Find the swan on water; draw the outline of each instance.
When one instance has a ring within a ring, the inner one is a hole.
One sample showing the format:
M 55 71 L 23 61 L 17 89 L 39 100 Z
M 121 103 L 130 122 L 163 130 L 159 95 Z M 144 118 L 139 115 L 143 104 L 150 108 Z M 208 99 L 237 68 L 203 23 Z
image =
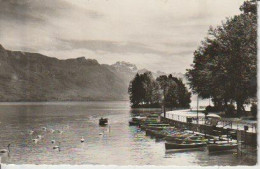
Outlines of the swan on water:
M 105 133 L 102 132 L 100 133 L 99 134 L 99 135 L 103 135 Z
M 53 149 L 55 150 L 59 150 L 60 152 L 60 143 L 59 141 L 59 145 L 54 146 Z
M 50 132 L 53 133 L 54 133 L 55 130 L 54 129 L 50 129 Z
M 57 145 L 52 148 L 54 149 L 59 149 L 59 146 Z
M 46 127 L 42 127 L 42 130 L 45 131 L 48 129 Z
M 80 143 L 82 143 L 86 140 L 82 137 L 80 141 L 82 142 Z
M 61 130 L 57 130 L 59 134 L 62 134 L 64 132 Z
M 38 139 L 32 139 L 33 142 L 36 143 L 40 140 Z
M 0 150 L 0 154 L 9 153 L 10 151 L 10 145 L 12 144 L 8 144 L 7 148 L 9 149 L 2 149 Z
M 40 135 L 37 136 L 38 139 L 42 139 L 42 136 Z
M 35 132 L 32 130 L 30 130 L 29 133 L 31 135 Z

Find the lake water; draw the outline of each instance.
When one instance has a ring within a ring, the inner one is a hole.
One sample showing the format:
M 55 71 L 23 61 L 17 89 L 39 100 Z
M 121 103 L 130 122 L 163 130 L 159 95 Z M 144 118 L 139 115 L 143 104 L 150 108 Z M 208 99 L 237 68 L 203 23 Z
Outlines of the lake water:
M 225 154 L 213 154 L 209 155 L 206 151 L 190 152 L 165 152 L 164 141 L 156 141 L 148 136 L 145 136 L 145 132 L 136 127 L 129 126 L 128 122 L 133 114 L 142 111 L 154 112 L 157 110 L 131 110 L 128 102 L 53 102 L 49 103 L 0 103 L 0 149 L 5 148 L 10 143 L 10 153 L 1 156 L 2 163 L 13 164 L 102 164 L 106 165 L 110 164 L 123 165 L 177 165 L 179 166 L 188 165 L 252 165 L 256 162 L 238 158 L 233 153 Z M 99 127 L 98 120 L 101 116 L 109 119 L 109 127 Z M 32 140 L 40 134 L 43 138 L 36 144 Z M 60 151 L 53 149 L 53 146 L 57 145 L 60 141 Z M 63 131 L 62 133 L 54 132 L 53 134 L 50 129 Z M 80 143 L 81 136 L 85 139 L 85 143 Z M 28 133 L 31 129 L 35 132 L 31 135 Z M 43 131 L 41 127 L 46 127 L 48 131 Z M 55 144 L 51 144 L 51 140 L 56 140 Z

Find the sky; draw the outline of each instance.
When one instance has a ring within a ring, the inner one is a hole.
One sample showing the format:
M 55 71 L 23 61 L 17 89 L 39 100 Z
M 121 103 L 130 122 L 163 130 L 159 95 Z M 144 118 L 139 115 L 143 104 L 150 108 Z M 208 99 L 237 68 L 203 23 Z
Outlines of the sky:
M 201 41 L 207 36 L 207 32 L 210 26 L 216 27 L 227 17 L 231 17 L 240 13 L 239 7 L 243 2 L 243 0 L 0 0 L 0 42 L 6 49 L 40 53 L 45 55 L 62 59 L 75 58 L 84 56 L 87 58 L 96 59 L 99 63 L 106 64 L 112 64 L 118 61 L 126 61 L 135 64 L 140 69 L 145 68 L 152 71 L 162 71 L 168 73 L 179 72 L 184 73 L 189 68 L 193 60 L 193 53 L 198 47 Z

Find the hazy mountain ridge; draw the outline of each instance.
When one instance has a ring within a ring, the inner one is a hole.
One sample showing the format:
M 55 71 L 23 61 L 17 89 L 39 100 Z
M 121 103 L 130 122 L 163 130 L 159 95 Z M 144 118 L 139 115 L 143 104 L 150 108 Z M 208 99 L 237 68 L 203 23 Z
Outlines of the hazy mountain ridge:
M 85 57 L 81 57 L 73 59 L 60 60 L 56 58 L 46 56 L 42 54 L 7 50 L 0 45 L 0 101 L 70 101 L 107 100 L 128 100 L 129 97 L 127 92 L 129 83 L 137 73 L 143 73 L 150 70 L 144 69 L 140 70 L 133 64 L 122 61 L 111 65 L 103 64 L 99 64 L 97 60 L 93 59 L 86 59 Z M 159 72 L 153 73 L 155 78 L 166 73 L 157 71 Z
M 187 84 L 187 80 L 186 76 L 182 73 L 172 73 L 171 72 L 172 76 L 182 79 L 182 81 L 186 84 Z M 168 75 L 166 76 L 170 75 L 164 72 L 160 71 L 153 72 L 151 71 L 152 74 L 155 79 L 160 76 L 164 75 Z M 145 69 L 141 69 L 137 71 L 137 73 L 142 74 L 150 70 Z
M 45 56 L 41 54 L 6 50 L 0 45 L 0 101 L 44 101 L 87 100 L 124 100 L 128 99 L 127 89 L 128 85 L 123 76 L 119 74 L 111 68 L 100 64 L 95 60 L 82 57 L 74 59 L 61 60 Z

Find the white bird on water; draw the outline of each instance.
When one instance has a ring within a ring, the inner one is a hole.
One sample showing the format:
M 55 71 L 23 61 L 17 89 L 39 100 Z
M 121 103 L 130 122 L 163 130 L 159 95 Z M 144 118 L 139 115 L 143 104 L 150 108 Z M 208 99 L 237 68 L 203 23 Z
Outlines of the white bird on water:
M 82 137 L 80 141 L 82 142 L 80 143 L 82 143 L 86 140 Z
M 61 134 L 64 132 L 62 130 L 58 130 L 58 133 Z
M 40 135 L 37 136 L 38 139 L 42 139 L 42 136 Z
M 12 144 L 8 144 L 7 148 L 9 149 L 1 149 L 0 151 L 0 155 L 3 154 L 11 152 L 10 151 L 10 145 Z
M 32 139 L 33 142 L 36 143 L 40 140 L 38 139 Z
M 48 129 L 46 127 L 42 127 L 42 130 L 45 131 Z
M 53 133 L 54 133 L 55 130 L 54 129 L 50 129 L 50 132 Z
M 31 135 L 35 132 L 32 130 L 30 130 L 29 133 Z
M 60 143 L 59 141 L 59 145 L 54 146 L 53 149 L 55 150 L 59 150 L 60 152 Z

